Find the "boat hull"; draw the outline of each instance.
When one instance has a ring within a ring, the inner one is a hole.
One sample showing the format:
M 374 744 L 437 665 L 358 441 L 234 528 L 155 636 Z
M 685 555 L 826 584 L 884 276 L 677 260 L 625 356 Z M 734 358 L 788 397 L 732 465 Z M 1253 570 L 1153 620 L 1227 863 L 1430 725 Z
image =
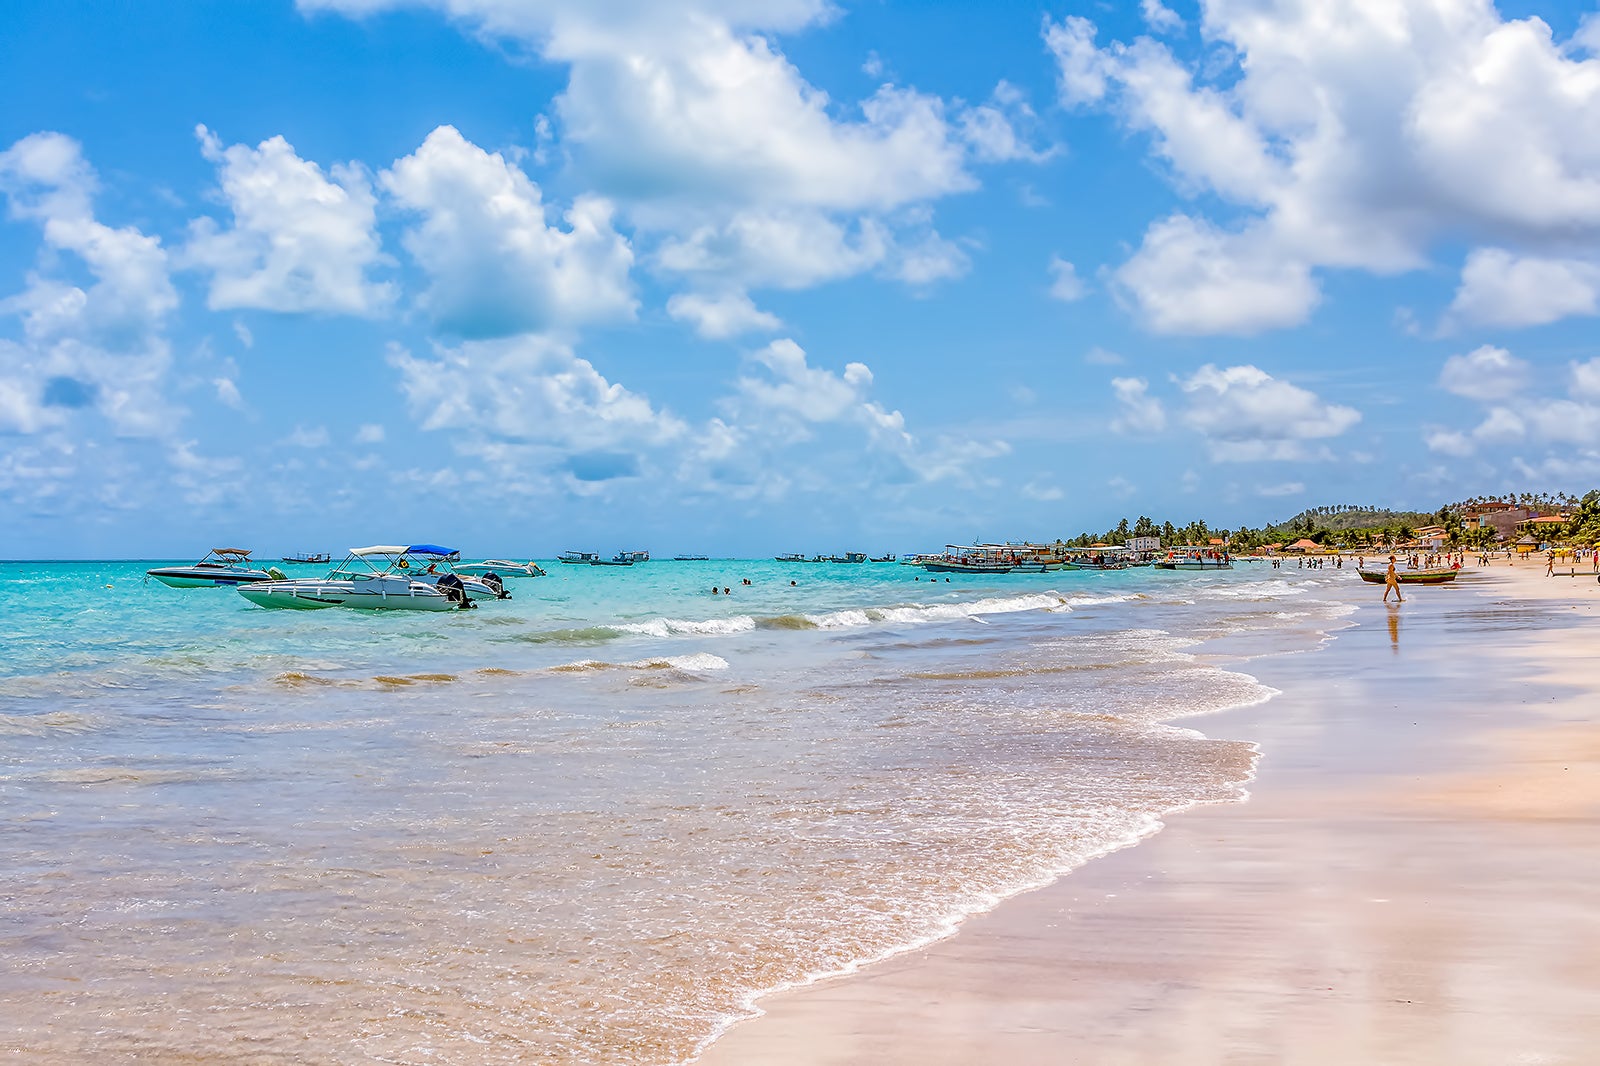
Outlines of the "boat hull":
M 936 573 L 987 574 L 1004 574 L 1012 572 L 1013 567 L 1009 565 L 988 565 L 945 562 L 929 562 L 923 564 L 925 570 Z
M 1423 571 L 1396 571 L 1396 577 L 1400 584 L 1443 584 L 1454 580 L 1458 572 L 1454 569 L 1436 569 Z M 1359 575 L 1366 582 L 1381 584 L 1386 583 L 1386 571 L 1360 570 Z
M 458 604 L 448 596 L 427 583 L 399 578 L 382 578 L 369 580 L 301 580 L 260 582 L 238 586 L 239 594 L 258 606 L 281 609 L 312 610 L 340 607 L 363 610 L 446 611 L 457 608 Z
M 147 575 L 172 588 L 227 587 L 271 580 L 273 576 L 263 571 L 245 570 L 228 570 L 220 568 L 169 567 L 147 570 Z

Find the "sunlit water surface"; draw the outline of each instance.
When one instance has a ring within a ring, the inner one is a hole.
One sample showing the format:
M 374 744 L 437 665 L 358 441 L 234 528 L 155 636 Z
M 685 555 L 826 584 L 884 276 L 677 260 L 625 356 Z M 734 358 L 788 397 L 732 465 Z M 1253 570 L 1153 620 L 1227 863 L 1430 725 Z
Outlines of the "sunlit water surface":
M 1306 650 L 1339 625 L 1350 571 L 1076 572 L 932 581 L 909 566 L 710 561 L 615 568 L 549 566 L 549 577 L 513 581 L 514 599 L 454 614 L 270 611 L 227 589 L 175 590 L 142 580 L 147 563 L 0 563 L 0 1012 L 0 1049 L 38 1061 L 525 1063 L 668 1063 L 685 1061 L 765 991 L 846 969 L 946 934 L 964 917 L 1154 830 L 1164 812 L 1240 796 L 1256 755 L 1248 744 L 1208 739 L 1175 717 L 1260 701 L 1272 694 L 1246 674 L 1206 664 L 1190 650 L 1207 638 L 1242 634 L 1263 650 Z

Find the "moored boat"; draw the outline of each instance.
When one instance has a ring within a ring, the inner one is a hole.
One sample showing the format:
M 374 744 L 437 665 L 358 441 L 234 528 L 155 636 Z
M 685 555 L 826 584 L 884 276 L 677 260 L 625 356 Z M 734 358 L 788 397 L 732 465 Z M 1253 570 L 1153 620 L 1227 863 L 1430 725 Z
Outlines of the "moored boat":
M 297 553 L 282 557 L 280 561 L 297 564 L 326 564 L 331 562 L 331 555 L 325 552 L 319 553 Z
M 214 548 L 199 561 L 189 566 L 160 567 L 147 570 L 146 574 L 171 587 L 180 588 L 231 586 L 266 581 L 285 576 L 274 568 L 255 569 L 250 560 L 250 550 L 234 548 Z
M 594 562 L 600 558 L 599 554 L 594 552 L 569 551 L 561 552 L 557 558 L 558 562 L 566 564 L 586 564 Z
M 1175 549 L 1168 552 L 1164 558 L 1156 560 L 1153 564 L 1157 569 L 1191 571 L 1232 569 L 1232 557 L 1229 553 L 1197 549 Z
M 530 561 L 523 563 L 494 559 L 476 563 L 457 563 L 452 567 L 457 574 L 481 577 L 492 574 L 500 576 L 522 576 L 533 577 L 546 576 L 546 572 L 536 562 Z
M 434 581 L 418 580 L 409 575 L 410 566 L 398 568 L 396 556 L 409 550 L 395 545 L 353 549 L 344 561 L 324 578 L 263 581 L 238 586 L 239 593 L 255 605 L 271 608 L 310 610 L 340 607 L 368 610 L 444 611 L 475 606 L 466 589 L 464 580 L 453 574 L 434 575 Z

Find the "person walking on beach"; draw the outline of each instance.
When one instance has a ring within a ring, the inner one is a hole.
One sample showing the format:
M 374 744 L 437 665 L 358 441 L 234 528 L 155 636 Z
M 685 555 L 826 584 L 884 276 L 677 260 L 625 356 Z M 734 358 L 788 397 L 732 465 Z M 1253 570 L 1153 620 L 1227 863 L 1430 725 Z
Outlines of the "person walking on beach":
M 1403 602 L 1395 565 L 1396 557 L 1391 555 L 1385 575 L 1385 589 L 1383 601 L 1388 602 L 1390 591 L 1394 592 L 1397 602 Z
M 1547 554 L 1547 572 L 1546 576 L 1553 576 L 1553 572 L 1555 553 L 1552 551 Z

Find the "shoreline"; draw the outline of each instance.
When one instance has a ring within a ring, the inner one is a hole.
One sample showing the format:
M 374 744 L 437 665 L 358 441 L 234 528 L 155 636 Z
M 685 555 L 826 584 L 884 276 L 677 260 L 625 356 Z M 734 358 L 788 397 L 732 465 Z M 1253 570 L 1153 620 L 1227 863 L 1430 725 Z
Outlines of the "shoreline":
M 1600 1035 L 1590 1004 L 1600 997 L 1600 975 L 1580 945 L 1600 943 L 1600 905 L 1582 891 L 1600 878 L 1593 826 L 1600 813 L 1600 729 L 1591 698 L 1600 675 L 1581 643 L 1600 606 L 1600 585 L 1571 578 L 1545 579 L 1542 561 L 1469 570 L 1473 585 L 1411 590 L 1405 607 L 1391 611 L 1353 587 L 1354 623 L 1313 653 L 1230 662 L 1283 694 L 1265 703 L 1204 716 L 1203 733 L 1254 742 L 1261 753 L 1244 802 L 1202 805 L 1166 817 L 1164 830 L 965 921 L 955 935 L 844 976 L 764 996 L 760 1016 L 735 1025 L 701 1053 L 700 1064 L 965 1063 L 1260 1061 L 1291 1062 L 1582 1062 Z

